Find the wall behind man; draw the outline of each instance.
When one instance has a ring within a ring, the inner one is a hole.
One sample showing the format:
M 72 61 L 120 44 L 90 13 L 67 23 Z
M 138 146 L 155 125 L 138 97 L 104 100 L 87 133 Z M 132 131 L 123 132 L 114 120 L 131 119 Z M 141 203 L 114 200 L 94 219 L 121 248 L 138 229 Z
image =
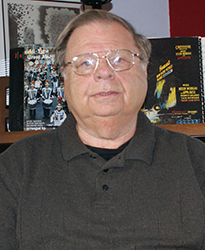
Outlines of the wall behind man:
M 170 18 L 170 24 L 171 28 L 170 31 L 170 36 L 174 37 L 179 36 L 200 36 L 205 37 L 205 0 L 173 0 L 169 0 Z
M 143 34 L 148 37 L 170 37 L 169 14 L 169 0 L 112 0 L 112 9 L 109 11 L 120 16 L 124 18 L 132 24 L 133 24 L 135 28 L 138 32 Z

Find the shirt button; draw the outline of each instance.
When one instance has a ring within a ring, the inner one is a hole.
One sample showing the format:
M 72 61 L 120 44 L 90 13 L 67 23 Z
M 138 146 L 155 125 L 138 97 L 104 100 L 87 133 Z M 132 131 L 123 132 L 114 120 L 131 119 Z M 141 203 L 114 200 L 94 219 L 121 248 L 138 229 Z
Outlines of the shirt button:
M 91 158 L 96 159 L 96 156 L 94 155 L 90 155 Z
M 104 169 L 103 172 L 108 172 L 110 170 L 108 169 Z
M 103 185 L 102 188 L 103 191 L 105 191 L 109 190 L 109 187 L 107 185 Z

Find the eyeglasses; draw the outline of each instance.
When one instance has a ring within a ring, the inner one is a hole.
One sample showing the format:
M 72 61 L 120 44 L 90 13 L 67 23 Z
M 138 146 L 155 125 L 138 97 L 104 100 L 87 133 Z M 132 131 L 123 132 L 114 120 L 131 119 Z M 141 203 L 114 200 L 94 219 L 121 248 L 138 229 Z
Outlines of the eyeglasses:
M 99 65 L 100 58 L 105 59 L 110 67 L 114 70 L 117 71 L 123 71 L 128 70 L 132 68 L 135 62 L 135 56 L 142 60 L 142 59 L 139 54 L 132 53 L 130 50 L 125 49 L 121 49 L 119 50 L 113 50 L 96 52 L 92 53 L 88 53 L 80 55 L 77 56 L 72 59 L 73 60 L 66 63 L 65 63 L 64 67 L 65 67 L 70 64 L 71 64 L 73 71 L 78 75 L 85 76 L 83 75 L 88 75 L 94 73 Z M 95 53 L 108 53 L 104 56 L 99 56 Z

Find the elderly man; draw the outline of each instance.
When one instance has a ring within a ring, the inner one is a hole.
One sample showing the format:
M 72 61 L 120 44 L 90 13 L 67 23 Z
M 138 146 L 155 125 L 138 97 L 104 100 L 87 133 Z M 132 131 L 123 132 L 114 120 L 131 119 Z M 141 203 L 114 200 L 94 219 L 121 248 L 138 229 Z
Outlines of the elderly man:
M 35 249 L 112 250 L 157 249 L 205 249 L 204 240 L 204 197 L 205 145 L 201 142 L 184 135 L 164 130 L 153 125 L 140 110 L 147 92 L 147 74 L 146 70 L 150 53 L 150 45 L 147 39 L 135 32 L 131 25 L 121 18 L 102 10 L 92 10 L 80 15 L 71 21 L 60 36 L 56 46 L 56 58 L 65 80 L 65 93 L 68 106 L 71 112 L 64 123 L 58 129 L 19 141 L 1 155 L 1 182 L 0 249 Z

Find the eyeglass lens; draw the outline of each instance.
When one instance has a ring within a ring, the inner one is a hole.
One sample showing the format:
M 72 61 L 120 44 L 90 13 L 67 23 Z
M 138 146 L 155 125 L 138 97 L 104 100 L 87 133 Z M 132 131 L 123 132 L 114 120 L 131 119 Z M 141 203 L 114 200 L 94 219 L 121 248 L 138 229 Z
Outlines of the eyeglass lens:
M 96 66 L 99 62 L 99 58 L 106 58 L 106 59 L 108 63 L 111 68 L 117 71 L 121 71 L 129 69 L 132 67 L 134 60 L 133 55 L 130 51 L 126 50 L 121 50 L 117 51 L 113 51 L 109 52 L 106 56 L 102 57 L 98 56 L 95 54 L 86 54 L 78 56 L 74 58 L 72 63 L 73 69 L 76 73 L 80 75 L 84 75 L 93 73 L 96 68 Z

